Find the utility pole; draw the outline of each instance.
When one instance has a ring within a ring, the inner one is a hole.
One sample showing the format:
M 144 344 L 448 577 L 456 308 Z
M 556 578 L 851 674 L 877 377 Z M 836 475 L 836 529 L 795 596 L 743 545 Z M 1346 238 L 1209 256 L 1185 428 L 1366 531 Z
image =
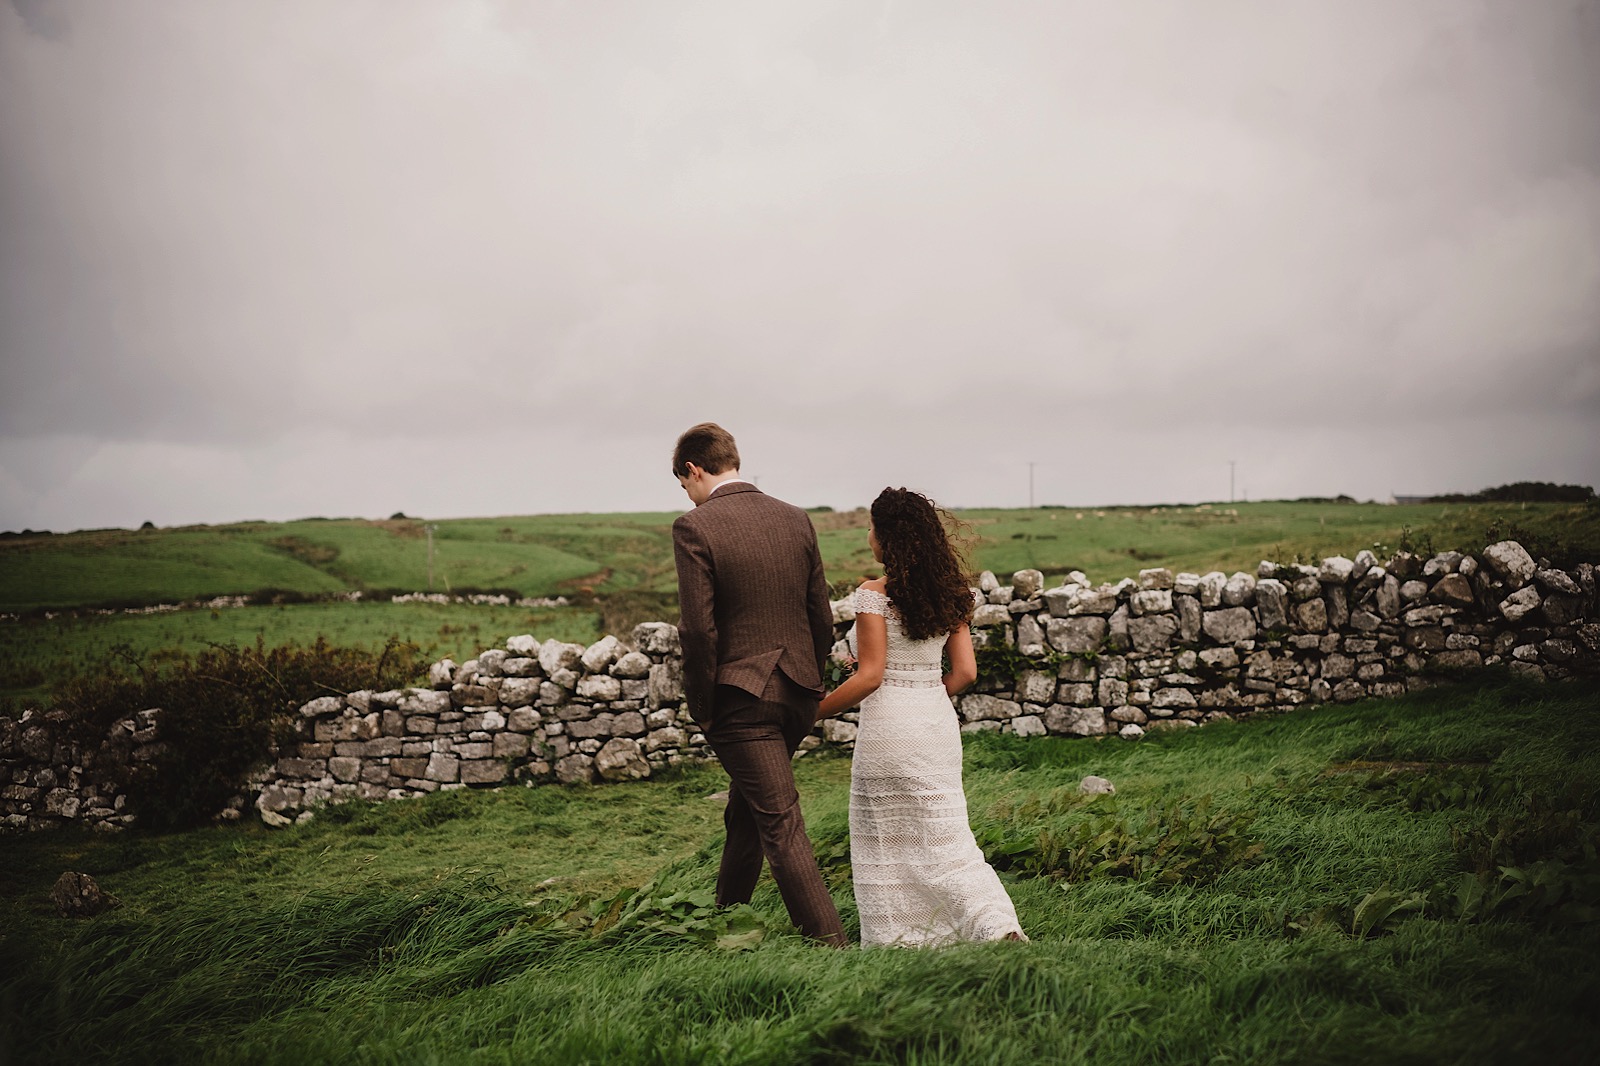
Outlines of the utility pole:
M 437 528 L 435 524 L 425 524 L 425 529 L 427 537 L 427 584 L 429 593 L 433 590 L 433 566 L 434 552 L 433 535 Z
M 1030 510 L 1034 508 L 1034 474 L 1035 462 L 1031 461 L 1027 463 L 1029 471 L 1029 501 L 1028 505 Z
M 1235 460 L 1229 459 L 1230 473 L 1230 490 L 1229 503 L 1235 502 L 1235 493 L 1234 489 L 1235 479 Z

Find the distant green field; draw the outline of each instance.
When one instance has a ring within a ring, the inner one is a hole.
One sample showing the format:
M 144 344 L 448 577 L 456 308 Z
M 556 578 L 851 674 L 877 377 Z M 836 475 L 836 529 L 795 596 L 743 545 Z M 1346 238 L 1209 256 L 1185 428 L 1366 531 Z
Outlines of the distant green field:
M 1029 566 L 1054 577 L 1079 568 L 1096 580 L 1114 580 L 1155 564 L 1194 571 L 1252 569 L 1263 557 L 1283 561 L 1399 545 L 1405 530 L 1436 548 L 1482 548 L 1493 524 L 1505 535 L 1517 527 L 1546 541 L 1562 541 L 1600 558 L 1600 507 L 1595 504 L 1462 504 L 1409 506 L 1270 502 L 1202 507 L 973 510 L 957 512 L 974 536 L 973 565 L 1005 575 Z M 421 521 L 336 519 L 140 531 L 103 531 L 0 539 L 0 611 L 18 612 L 101 604 L 149 604 L 277 588 L 310 596 L 357 589 L 428 589 L 428 541 Z M 599 515 L 555 515 L 439 520 L 434 538 L 433 589 L 496 588 L 531 597 L 590 590 L 601 594 L 634 589 L 670 593 L 675 584 L 670 537 L 673 512 Z M 830 580 L 853 580 L 875 569 L 865 543 L 865 511 L 815 514 Z
M 19 611 L 102 604 L 147 604 L 275 589 L 310 595 L 360 589 L 429 589 L 429 542 L 422 521 L 334 519 L 138 531 L 102 531 L 0 540 L 0 611 Z M 547 596 L 574 589 L 582 578 L 597 586 L 628 588 L 655 583 L 671 569 L 670 514 L 619 514 L 461 519 L 435 522 L 432 589 L 490 588 L 512 590 L 523 596 Z
M 142 651 L 225 642 L 311 640 L 320 634 L 339 644 L 377 645 L 392 634 L 459 659 L 522 631 L 588 642 L 599 635 L 589 593 L 614 606 L 620 593 L 647 593 L 624 619 L 648 610 L 670 619 L 675 581 L 670 535 L 673 513 L 558 515 L 441 520 L 435 524 L 434 589 L 503 588 L 525 596 L 573 595 L 580 604 L 559 610 L 376 603 L 308 603 L 157 615 L 41 619 L 39 611 L 112 603 L 161 603 L 274 588 L 310 596 L 360 589 L 427 589 L 427 541 L 421 521 L 311 520 L 143 531 L 102 531 L 0 540 L 0 611 L 32 612 L 33 618 L 0 623 L 0 698 L 38 699 L 47 679 L 78 668 L 121 642 Z M 1383 557 L 1406 541 L 1416 549 L 1479 549 L 1491 539 L 1518 535 L 1534 549 L 1600 560 L 1600 506 L 1589 504 L 1467 504 L 1400 506 L 1291 502 L 1198 507 L 969 510 L 957 514 L 971 536 L 973 566 L 1005 576 L 1026 567 L 1041 569 L 1052 582 L 1076 568 L 1098 581 L 1114 581 L 1151 565 L 1198 572 L 1252 570 L 1262 558 L 1288 562 L 1372 549 Z M 814 513 L 829 579 L 840 590 L 879 570 L 866 547 L 866 512 Z
M 30 705 L 44 701 L 51 681 L 91 668 L 119 645 L 128 645 L 137 656 L 170 648 L 195 653 L 210 643 L 254 644 L 258 635 L 271 647 L 293 641 L 308 643 L 323 635 L 335 646 L 380 647 L 391 635 L 418 644 L 432 660 L 449 656 L 460 662 L 517 634 L 530 633 L 542 640 L 553 638 L 587 644 L 598 638 L 596 612 L 578 607 L 540 609 L 462 604 L 331 602 L 215 610 L 189 610 L 146 616 L 130 615 L 36 618 L 0 623 L 0 700 Z

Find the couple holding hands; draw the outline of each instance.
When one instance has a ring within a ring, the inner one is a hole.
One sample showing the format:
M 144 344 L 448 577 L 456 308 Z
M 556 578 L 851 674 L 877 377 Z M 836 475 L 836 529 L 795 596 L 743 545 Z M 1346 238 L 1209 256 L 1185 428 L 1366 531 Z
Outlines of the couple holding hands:
M 802 817 L 790 759 L 819 719 L 861 706 L 852 766 L 849 818 L 851 858 L 862 945 L 922 946 L 1003 939 L 1025 940 L 1014 907 L 971 834 L 962 784 L 961 734 L 951 697 L 976 679 L 969 627 L 975 600 L 934 504 L 907 489 L 885 489 L 872 504 L 868 541 L 886 576 L 863 584 L 852 594 L 856 620 L 851 635 L 858 670 L 825 696 L 821 668 L 833 645 L 832 613 L 816 533 L 805 511 L 773 498 L 739 476 L 739 456 L 733 436 L 715 424 L 702 422 L 678 439 L 671 467 L 695 507 L 673 523 L 687 704 L 730 779 L 716 898 L 719 907 L 749 902 L 765 859 L 791 918 L 806 936 L 839 948 L 848 943 L 835 905 L 824 884 Z

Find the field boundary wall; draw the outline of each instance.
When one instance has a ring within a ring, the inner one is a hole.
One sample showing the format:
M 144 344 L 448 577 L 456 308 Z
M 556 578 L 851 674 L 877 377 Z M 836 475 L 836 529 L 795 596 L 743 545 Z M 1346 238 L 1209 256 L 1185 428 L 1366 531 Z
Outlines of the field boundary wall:
M 1019 571 L 1005 584 L 984 572 L 972 631 L 986 661 L 1005 664 L 954 701 L 963 731 L 1136 740 L 1147 732 L 1403 693 L 1491 666 L 1543 681 L 1600 674 L 1600 616 L 1593 563 L 1563 571 L 1533 557 L 1516 541 L 1502 541 L 1474 554 L 1447 552 L 1425 559 L 1401 552 L 1382 564 L 1369 551 L 1307 565 L 1260 564 L 1256 572 L 1192 574 L 1147 568 L 1135 579 L 1095 586 L 1077 571 L 1051 589 L 1037 570 Z M 350 799 L 400 799 L 451 788 L 640 780 L 678 762 L 712 758 L 704 738 L 683 704 L 681 647 L 675 625 L 652 621 L 586 646 L 519 635 L 465 663 L 443 660 L 430 667 L 428 687 L 317 698 L 298 709 L 297 737 L 249 782 L 219 819 L 255 816 L 275 826 L 313 817 L 318 805 Z M 159 708 L 119 721 L 100 745 L 88 750 L 70 741 L 59 711 L 0 721 L 0 826 L 13 831 L 79 823 L 110 831 L 133 824 L 137 816 L 117 786 L 130 766 L 162 755 Z M 822 722 L 801 749 L 852 747 L 860 711 Z M 847 599 L 832 605 L 841 641 L 854 619 Z

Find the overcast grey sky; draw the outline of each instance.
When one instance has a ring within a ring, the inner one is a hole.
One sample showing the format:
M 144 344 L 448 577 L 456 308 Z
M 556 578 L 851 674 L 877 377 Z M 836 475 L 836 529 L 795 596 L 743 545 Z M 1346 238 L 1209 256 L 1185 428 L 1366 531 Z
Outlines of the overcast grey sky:
M 1465 490 L 1521 479 L 1600 483 L 1600 8 L 1598 0 L 1141 0 L 1137 2 L 540 3 L 533 0 L 7 0 L 0 16 L 0 528 L 70 528 L 329 515 L 461 515 L 682 508 L 667 462 L 676 432 L 706 418 L 731 429 L 761 487 L 801 505 L 859 506 L 886 484 L 910 484 L 953 506 L 1025 506 L 1031 461 L 1037 502 L 1075 505 L 1226 499 L 1230 458 L 1249 498 Z

